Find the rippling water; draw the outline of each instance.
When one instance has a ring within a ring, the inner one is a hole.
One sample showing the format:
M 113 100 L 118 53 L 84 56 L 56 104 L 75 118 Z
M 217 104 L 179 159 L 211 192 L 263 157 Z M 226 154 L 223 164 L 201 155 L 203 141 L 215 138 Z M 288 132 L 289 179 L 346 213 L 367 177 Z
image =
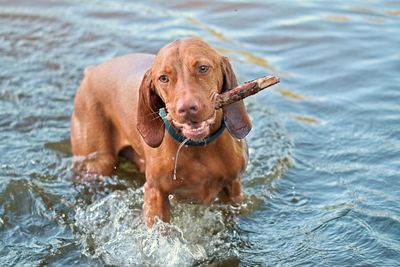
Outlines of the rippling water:
M 249 3 L 228 0 L 206 3 L 199 1 L 94 1 L 6 0 L 0 2 L 0 260 L 3 266 L 192 266 L 400 266 L 400 1 L 282 1 L 278 3 L 260 0 Z M 115 56 L 135 52 L 154 53 L 166 43 L 180 37 L 198 37 L 208 42 L 230 58 L 241 82 L 270 73 L 281 76 L 281 84 L 246 101 L 254 126 L 249 139 L 251 161 L 243 181 L 247 199 L 239 210 L 221 206 L 173 205 L 174 221 L 170 226 L 159 222 L 152 231 L 145 228 L 141 217 L 144 179 L 129 162 L 122 162 L 115 174 L 98 183 L 81 183 L 72 177 L 70 165 L 69 129 L 73 98 L 85 66 L 96 64 Z

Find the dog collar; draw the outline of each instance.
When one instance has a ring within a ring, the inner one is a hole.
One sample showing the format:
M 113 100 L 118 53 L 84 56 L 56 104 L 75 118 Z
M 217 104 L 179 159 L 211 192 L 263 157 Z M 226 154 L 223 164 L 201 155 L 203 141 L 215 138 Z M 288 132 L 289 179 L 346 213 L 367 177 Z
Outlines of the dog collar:
M 187 139 L 187 138 L 179 134 L 176 130 L 171 124 L 167 118 L 167 116 L 166 112 L 164 108 L 159 109 L 159 113 L 169 134 L 177 141 L 181 143 Z M 222 123 L 219 129 L 211 135 L 207 136 L 205 139 L 197 141 L 195 140 L 189 140 L 185 142 L 185 145 L 193 146 L 197 146 L 209 144 L 210 143 L 222 134 L 222 133 L 226 127 L 224 121 L 222 121 Z

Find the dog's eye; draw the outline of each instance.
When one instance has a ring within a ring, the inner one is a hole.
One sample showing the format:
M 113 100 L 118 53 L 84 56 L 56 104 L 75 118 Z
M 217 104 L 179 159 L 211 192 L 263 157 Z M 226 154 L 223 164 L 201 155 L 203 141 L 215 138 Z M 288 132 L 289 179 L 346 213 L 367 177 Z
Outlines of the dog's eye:
M 166 83 L 170 80 L 169 79 L 167 75 L 161 75 L 159 78 L 159 79 L 162 83 Z
M 206 73 L 209 69 L 209 67 L 205 65 L 201 65 L 198 67 L 198 71 L 201 73 Z

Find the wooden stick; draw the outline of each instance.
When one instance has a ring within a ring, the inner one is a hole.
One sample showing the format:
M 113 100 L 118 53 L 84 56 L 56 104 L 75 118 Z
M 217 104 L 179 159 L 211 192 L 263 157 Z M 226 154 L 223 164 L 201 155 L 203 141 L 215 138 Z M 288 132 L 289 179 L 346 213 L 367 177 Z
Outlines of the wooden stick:
M 245 83 L 234 88 L 228 91 L 218 95 L 216 99 L 215 108 L 216 109 L 222 108 L 228 105 L 241 100 L 247 97 L 255 94 L 262 90 L 279 82 L 280 80 L 278 76 L 268 75 Z

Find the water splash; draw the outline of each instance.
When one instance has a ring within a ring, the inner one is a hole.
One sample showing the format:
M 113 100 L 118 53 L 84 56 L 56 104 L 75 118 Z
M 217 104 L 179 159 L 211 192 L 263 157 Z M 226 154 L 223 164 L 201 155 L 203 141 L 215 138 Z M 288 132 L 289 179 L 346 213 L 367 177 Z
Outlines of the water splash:
M 237 256 L 237 251 L 234 247 L 237 242 L 232 239 L 232 234 L 227 225 L 222 210 L 187 204 L 173 206 L 172 211 L 174 221 L 170 224 L 157 220 L 151 229 L 147 228 L 142 217 L 143 188 L 134 190 L 130 189 L 122 191 L 116 191 L 91 205 L 78 208 L 75 217 L 75 223 L 84 248 L 84 254 L 89 257 L 103 261 L 106 265 L 127 266 L 190 266 L 203 263 L 212 259 L 222 257 Z

